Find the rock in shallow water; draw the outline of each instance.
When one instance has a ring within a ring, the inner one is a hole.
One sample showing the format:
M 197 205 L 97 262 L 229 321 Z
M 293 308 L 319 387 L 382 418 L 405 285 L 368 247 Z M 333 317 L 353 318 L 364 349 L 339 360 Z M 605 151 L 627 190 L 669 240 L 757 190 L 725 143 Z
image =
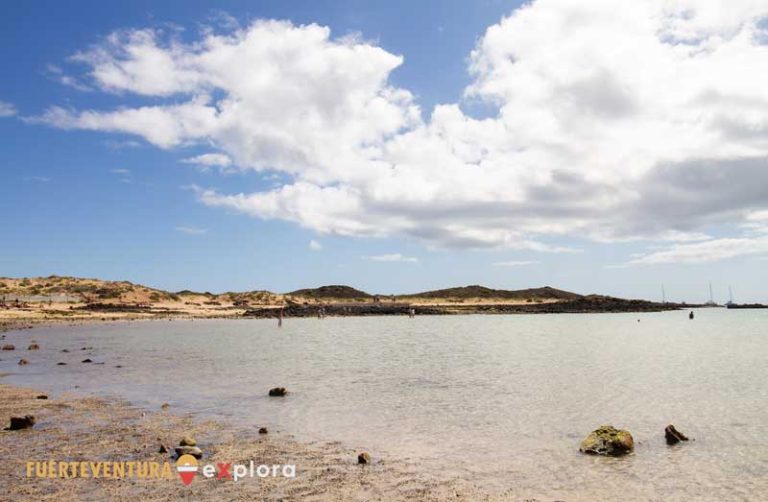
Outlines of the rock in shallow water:
M 615 456 L 620 456 L 631 452 L 634 447 L 634 442 L 630 433 L 625 430 L 619 430 L 609 425 L 604 425 L 592 432 L 581 442 L 580 449 L 582 453 L 598 455 Z
M 665 429 L 665 435 L 666 441 L 668 445 L 672 445 L 676 444 L 681 441 L 688 441 L 688 437 L 683 434 L 676 429 L 674 425 L 670 424 Z
M 21 365 L 27 365 L 29 362 L 25 359 L 23 358 L 19 360 L 18 364 Z
M 28 346 L 28 350 L 39 350 L 40 347 L 39 346 L 37 343 L 32 343 Z
M 8 345 L 3 345 L 2 348 L 3 351 L 10 351 L 15 350 L 15 346 L 11 344 L 6 344 Z
M 277 387 L 269 390 L 269 396 L 274 397 L 282 397 L 286 395 L 287 394 L 287 390 L 283 387 Z
M 371 458 L 370 454 L 366 452 L 361 452 L 363 453 L 358 454 L 357 460 L 359 465 L 360 464 L 364 465 L 366 464 L 370 464 L 371 462 Z
M 9 430 L 18 430 L 25 429 L 33 427 L 36 422 L 35 417 L 31 415 L 27 415 L 23 417 L 11 417 Z

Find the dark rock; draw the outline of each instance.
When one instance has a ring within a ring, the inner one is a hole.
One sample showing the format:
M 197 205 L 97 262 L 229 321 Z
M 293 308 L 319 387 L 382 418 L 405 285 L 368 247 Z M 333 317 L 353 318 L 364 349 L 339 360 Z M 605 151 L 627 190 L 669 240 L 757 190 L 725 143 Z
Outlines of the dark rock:
M 23 358 L 19 360 L 18 364 L 21 365 L 27 365 L 29 362 L 25 359 Z
M 165 410 L 169 408 L 170 406 L 170 404 L 168 403 L 164 403 L 161 405 L 161 409 Z
M 269 396 L 272 397 L 282 397 L 286 395 L 287 393 L 286 389 L 283 387 L 277 387 L 269 390 Z
M 676 444 L 681 441 L 687 441 L 690 439 L 675 428 L 674 425 L 670 424 L 665 429 L 665 435 L 666 441 L 668 445 L 672 445 Z
M 28 350 L 39 350 L 40 347 L 39 346 L 37 343 L 32 343 L 28 346 Z
M 121 368 L 124 366 L 120 365 L 116 365 L 115 368 Z
M 48 398 L 48 396 L 46 395 L 40 395 L 36 396 L 36 399 L 43 400 L 47 400 Z
M 67 364 L 68 363 L 62 362 L 58 362 L 57 365 L 62 366 Z
M 268 433 L 268 429 L 265 427 L 260 427 L 258 431 L 259 434 L 266 434 Z
M 2 350 L 5 351 L 10 351 L 15 350 L 15 346 L 11 344 L 7 344 L 2 346 Z
M 625 430 L 619 430 L 609 425 L 604 425 L 592 432 L 581 442 L 580 451 L 588 454 L 614 456 L 620 456 L 631 452 L 634 447 L 634 442 L 630 433 Z
M 196 446 L 196 442 L 193 438 L 189 436 L 184 436 L 181 440 L 179 444 L 181 446 Z
M 19 430 L 33 427 L 36 422 L 35 417 L 31 415 L 27 415 L 23 417 L 10 417 L 10 426 L 7 430 Z
M 159 448 L 158 453 L 165 454 L 169 453 L 169 449 L 165 445 L 161 444 Z
M 198 459 L 202 458 L 203 454 L 202 450 L 195 446 L 180 446 L 175 448 L 175 452 L 178 457 L 185 455 L 191 455 Z
M 371 458 L 370 454 L 366 452 L 363 452 L 358 454 L 357 460 L 358 464 L 370 464 L 371 462 Z
M 67 349 L 62 349 L 61 352 L 64 353 L 68 353 L 71 352 Z
M 89 358 L 87 358 L 80 362 L 85 363 L 90 363 L 94 362 Z

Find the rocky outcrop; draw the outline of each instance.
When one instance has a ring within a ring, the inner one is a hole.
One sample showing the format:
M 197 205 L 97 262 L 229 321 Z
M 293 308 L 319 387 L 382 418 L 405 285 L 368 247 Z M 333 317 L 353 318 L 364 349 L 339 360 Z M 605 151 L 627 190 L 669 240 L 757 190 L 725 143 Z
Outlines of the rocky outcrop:
M 690 439 L 682 433 L 677 430 L 674 425 L 670 424 L 665 429 L 665 438 L 668 445 L 673 445 L 678 443 L 682 441 L 687 441 Z
M 608 425 L 604 425 L 592 432 L 581 442 L 580 451 L 587 454 L 613 456 L 620 456 L 632 452 L 634 447 L 634 442 L 630 433 L 625 430 L 620 430 Z

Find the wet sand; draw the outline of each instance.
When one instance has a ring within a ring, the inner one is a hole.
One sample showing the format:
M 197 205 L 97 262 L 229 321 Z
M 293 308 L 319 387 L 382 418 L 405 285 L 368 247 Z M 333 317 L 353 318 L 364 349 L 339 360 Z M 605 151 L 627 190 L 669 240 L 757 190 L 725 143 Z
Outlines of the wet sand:
M 73 395 L 51 396 L 46 400 L 37 399 L 39 391 L 0 384 L 0 415 L 6 427 L 10 416 L 34 415 L 38 421 L 32 429 L 0 432 L 0 483 L 3 487 L 2 500 L 173 500 L 181 498 L 219 500 L 491 500 L 481 489 L 465 481 L 440 481 L 428 478 L 419 472 L 419 466 L 377 457 L 373 451 L 373 465 L 357 466 L 357 453 L 334 443 L 302 444 L 279 432 L 260 435 L 257 430 L 236 429 L 219 422 L 195 420 L 192 416 L 175 414 L 172 409 L 144 410 L 125 402 Z M 169 462 L 174 466 L 172 454 L 159 453 L 160 444 L 174 446 L 185 436 L 193 436 L 205 454 L 200 464 L 223 462 L 238 464 L 296 464 L 296 477 L 245 478 L 235 482 L 197 476 L 190 486 L 184 486 L 174 470 L 172 479 L 26 478 L 27 461 L 79 461 L 126 462 L 130 461 Z

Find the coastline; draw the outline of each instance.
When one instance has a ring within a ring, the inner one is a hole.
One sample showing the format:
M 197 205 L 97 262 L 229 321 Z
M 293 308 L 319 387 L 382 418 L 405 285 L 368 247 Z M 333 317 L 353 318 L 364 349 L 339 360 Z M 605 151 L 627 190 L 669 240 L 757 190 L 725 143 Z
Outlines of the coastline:
M 38 400 L 39 391 L 0 383 L 0 413 L 5 427 L 10 416 L 35 415 L 37 423 L 32 429 L 0 432 L 0 482 L 4 487 L 4 498 L 31 500 L 168 500 L 192 496 L 203 499 L 250 500 L 356 500 L 365 499 L 410 500 L 501 500 L 462 480 L 438 480 L 425 476 L 416 466 L 394 459 L 380 459 L 372 452 L 372 465 L 357 465 L 357 452 L 336 443 L 307 444 L 298 442 L 281 432 L 260 435 L 256 429 L 235 428 L 221 421 L 198 421 L 191 415 L 178 415 L 171 409 L 148 410 L 136 407 L 125 401 L 65 394 Z M 173 454 L 159 452 L 160 444 L 175 446 L 183 436 L 193 436 L 204 453 L 199 465 L 225 463 L 248 465 L 251 460 L 258 465 L 296 465 L 295 477 L 246 477 L 236 482 L 198 476 L 190 486 L 184 486 L 176 473 Z M 51 460 L 58 462 L 169 462 L 173 471 L 170 479 L 88 477 L 62 478 L 27 478 L 27 461 L 47 462 Z

